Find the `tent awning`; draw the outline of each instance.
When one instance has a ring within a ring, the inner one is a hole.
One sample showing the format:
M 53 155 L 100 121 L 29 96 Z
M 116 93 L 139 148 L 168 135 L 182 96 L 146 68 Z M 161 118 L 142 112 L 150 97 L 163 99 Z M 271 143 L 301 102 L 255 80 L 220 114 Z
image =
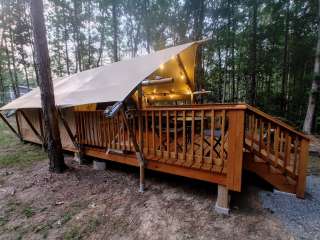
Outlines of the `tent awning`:
M 160 65 L 169 61 L 172 57 L 177 55 L 192 46 L 195 52 L 199 42 L 192 42 L 162 50 L 143 56 L 110 64 L 100 67 L 88 70 L 58 79 L 53 81 L 54 88 L 55 102 L 58 107 L 64 107 L 103 102 L 113 102 L 124 101 L 127 97 L 142 81 L 159 68 Z M 30 92 L 3 106 L 0 110 L 4 110 L 30 108 L 41 108 L 40 91 L 38 87 Z

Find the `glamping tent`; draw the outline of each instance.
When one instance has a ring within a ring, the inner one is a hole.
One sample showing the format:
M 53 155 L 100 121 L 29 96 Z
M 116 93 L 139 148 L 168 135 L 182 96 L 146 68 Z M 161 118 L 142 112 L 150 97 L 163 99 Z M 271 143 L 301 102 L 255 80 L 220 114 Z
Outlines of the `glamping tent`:
M 118 62 L 54 80 L 55 101 L 60 114 L 60 131 L 63 149 L 77 153 L 81 156 L 86 155 L 140 167 L 140 188 L 144 185 L 144 168 L 183 176 L 219 184 L 216 208 L 221 211 L 228 211 L 228 190 L 241 191 L 241 181 L 243 169 L 253 171 L 280 190 L 294 193 L 301 198 L 304 194 L 309 139 L 307 137 L 286 124 L 246 104 L 194 104 L 196 55 L 198 47 L 202 42 L 192 42 L 158 51 L 148 55 Z M 1 111 L 16 110 L 17 129 L 13 128 L 2 114 L 0 116 L 17 135 L 22 140 L 40 144 L 45 143 L 39 90 L 38 88 L 2 107 Z

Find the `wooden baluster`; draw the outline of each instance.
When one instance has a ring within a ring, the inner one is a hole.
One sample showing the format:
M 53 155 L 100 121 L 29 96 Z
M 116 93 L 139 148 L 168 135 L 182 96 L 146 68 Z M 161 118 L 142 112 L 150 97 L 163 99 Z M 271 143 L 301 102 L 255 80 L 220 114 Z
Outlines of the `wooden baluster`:
M 122 136 L 121 131 L 122 133 L 121 128 L 121 123 L 120 114 L 117 114 L 117 118 L 118 132 L 118 149 L 121 150 L 122 148 L 122 144 L 121 139 L 122 141 Z
M 203 160 L 203 147 L 204 131 L 204 110 L 201 110 L 201 128 L 200 139 L 201 137 L 200 142 L 200 157 L 201 161 L 200 163 L 202 168 L 202 166 L 204 161 Z
M 164 156 L 163 155 L 162 152 L 162 114 L 160 110 L 158 114 L 160 115 L 158 116 L 159 122 L 159 141 L 160 157 Z
M 225 126 L 226 116 L 226 112 L 224 109 L 222 112 L 222 118 L 221 135 L 221 144 L 220 155 L 222 166 L 224 166 L 224 149 L 225 133 Z
M 94 130 L 93 132 L 94 136 L 93 138 L 94 146 L 97 146 L 98 134 L 99 134 L 97 130 L 98 119 L 96 117 L 95 112 L 92 111 L 91 113 L 92 117 L 93 128 Z
M 84 121 L 85 121 L 84 119 L 83 112 L 78 112 L 79 114 L 81 126 L 81 136 L 82 134 L 81 138 L 82 138 L 81 144 L 86 144 L 86 128 L 84 128 Z
M 126 148 L 125 135 L 125 126 L 122 115 L 119 114 L 119 116 L 121 123 L 121 129 L 120 127 L 121 131 L 121 137 L 122 145 L 122 149 L 127 150 Z
M 293 172 L 296 176 L 297 172 L 297 168 L 298 156 L 299 152 L 298 154 L 299 142 L 299 137 L 297 136 L 295 136 L 294 145 L 294 159 Z
M 113 149 L 115 149 L 116 137 L 115 126 L 114 122 L 115 124 L 115 116 L 110 119 L 111 121 L 110 120 L 112 134 L 111 138 L 112 140 L 111 145 Z
M 88 112 L 90 111 L 86 112 L 86 118 L 87 122 L 85 126 L 88 126 L 88 134 L 87 138 L 89 146 L 90 145 L 92 145 L 92 125 L 90 112 Z
M 133 112 L 133 117 L 132 121 L 133 127 L 133 131 L 135 135 L 136 139 L 138 135 L 137 136 L 136 125 L 136 112 Z M 136 141 L 138 141 L 137 138 Z M 133 141 L 132 144 L 134 144 Z
M 131 151 L 131 147 L 129 133 L 130 135 L 129 130 L 128 126 L 129 126 L 130 128 L 130 121 L 128 118 L 128 125 L 127 127 L 125 124 L 126 134 L 125 138 L 126 148 L 129 150 L 127 151 Z
M 262 119 L 260 119 L 260 130 L 259 134 L 260 132 L 259 141 L 259 151 L 261 154 L 262 146 L 264 145 L 263 141 L 264 133 L 264 123 Z
M 170 130 L 169 115 L 169 111 L 166 111 L 166 129 L 167 127 L 166 132 L 166 139 L 167 137 L 166 142 L 167 148 L 166 148 L 168 156 L 169 159 L 170 157 Z
M 214 139 L 215 141 L 214 137 L 214 133 L 215 125 L 214 127 L 215 123 L 214 124 L 215 120 L 215 114 L 214 110 L 211 110 L 211 132 L 210 141 L 211 145 L 210 148 L 210 157 L 212 164 L 213 167 L 214 163 L 214 143 L 215 145 Z
M 145 131 L 146 141 L 145 139 L 146 145 L 146 151 L 148 155 L 149 153 L 149 135 L 148 131 L 149 133 L 148 124 L 148 111 L 145 111 Z
M 177 112 L 175 109 L 174 114 L 174 158 L 177 159 Z
M 269 162 L 270 160 L 270 156 L 271 140 L 271 124 L 269 121 L 268 125 L 267 136 L 267 158 Z
M 153 155 L 156 156 L 156 152 L 155 139 L 155 113 L 152 109 L 152 141 Z
M 107 124 L 107 129 L 108 143 L 108 148 L 112 148 L 111 143 L 112 139 L 111 138 L 111 119 L 105 119 L 105 120 Z
M 275 154 L 275 158 L 274 160 L 277 165 L 278 165 L 279 151 L 279 144 L 280 130 L 279 126 L 277 126 L 275 134 L 274 149 Z
M 95 143 L 95 135 L 96 137 L 95 130 L 95 120 L 93 114 L 93 112 L 92 111 L 88 112 L 90 113 L 90 118 L 91 130 L 90 135 L 91 133 L 90 137 L 91 145 L 93 145 L 94 147 Z
M 285 134 L 286 135 L 285 140 L 285 149 L 284 164 L 284 168 L 285 170 L 287 166 L 290 166 L 290 161 L 291 155 L 290 157 L 291 149 L 291 137 L 287 131 Z
M 77 139 L 79 144 L 82 144 L 83 140 L 83 136 L 82 135 L 83 133 L 81 127 L 81 120 L 79 112 L 75 112 L 76 117 L 77 115 L 77 120 L 76 120 L 78 124 L 78 129 L 77 138 L 79 139 Z
M 186 113 L 184 109 L 182 113 L 183 113 L 183 158 L 185 162 L 186 160 L 186 145 L 188 144 L 186 138 Z
M 253 127 L 251 137 L 251 152 L 253 152 L 255 137 L 256 131 L 256 127 L 257 123 L 256 125 L 257 120 L 253 114 L 252 119 L 252 125 Z
M 284 146 L 284 139 L 283 141 L 284 135 L 283 137 L 284 133 L 282 130 L 280 133 L 280 146 L 279 155 L 281 160 L 281 155 L 284 151 L 283 147 L 284 148 L 283 144 Z
M 195 112 L 196 111 L 192 110 L 192 119 L 191 134 L 191 149 L 192 165 L 194 162 L 194 142 L 195 126 Z

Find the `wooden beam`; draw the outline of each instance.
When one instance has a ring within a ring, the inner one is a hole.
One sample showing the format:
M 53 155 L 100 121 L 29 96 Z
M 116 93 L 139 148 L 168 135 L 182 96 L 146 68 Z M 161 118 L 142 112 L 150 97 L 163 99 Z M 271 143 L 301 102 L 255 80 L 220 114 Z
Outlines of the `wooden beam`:
M 68 123 L 63 116 L 63 115 L 60 109 L 58 109 L 58 115 L 60 118 L 67 132 L 67 133 L 71 140 L 73 144 L 76 148 L 79 148 L 79 144 L 77 143 L 76 139 L 71 130 Z
M 18 115 L 19 114 L 19 110 L 16 110 L 15 116 L 17 127 L 19 137 L 22 142 L 23 140 L 23 138 L 21 132 L 20 121 Z
M 3 113 L 0 113 L 0 117 L 4 122 L 12 131 L 17 137 L 21 139 L 21 137 L 14 128 L 7 120 L 2 114 Z
M 42 137 L 41 136 L 35 128 L 24 112 L 25 111 L 21 110 L 20 111 L 23 117 L 33 132 L 39 139 L 42 143 L 44 142 Z
M 183 72 L 186 78 L 187 82 L 187 84 L 190 88 L 191 91 L 193 88 L 192 82 L 191 81 L 185 68 L 184 64 L 183 64 L 179 53 L 177 56 L 177 61 L 180 68 Z
M 296 192 L 296 196 L 300 198 L 304 198 L 306 182 L 307 169 L 308 165 L 309 144 L 308 140 L 304 139 L 302 139 L 301 142 L 300 151 L 300 155 L 298 167 L 298 179 Z

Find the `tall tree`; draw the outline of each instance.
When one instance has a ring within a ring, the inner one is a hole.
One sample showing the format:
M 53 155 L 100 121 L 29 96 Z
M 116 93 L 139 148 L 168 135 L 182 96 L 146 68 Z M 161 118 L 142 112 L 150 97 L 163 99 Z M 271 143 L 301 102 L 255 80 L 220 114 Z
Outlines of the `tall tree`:
M 113 55 L 112 53 L 113 61 L 115 62 L 119 61 L 118 48 L 118 5 L 117 0 L 112 0 L 112 24 L 113 40 L 112 49 Z
M 66 167 L 62 151 L 62 146 L 60 136 L 58 118 L 58 113 L 55 104 L 54 92 L 52 80 L 51 75 L 51 69 L 50 64 L 48 47 L 46 35 L 46 31 L 43 12 L 43 4 L 42 0 L 31 0 L 31 12 L 33 27 L 34 38 L 35 48 L 39 69 L 39 75 L 41 96 L 41 100 L 43 115 L 45 135 L 47 139 L 47 147 L 48 155 L 50 163 L 49 166 L 49 170 L 55 172 L 60 173 L 64 171 Z
M 319 93 L 320 85 L 320 0 L 318 0 L 318 35 L 316 51 L 314 67 L 314 74 L 310 93 L 308 103 L 308 107 L 303 127 L 303 129 L 306 133 L 310 134 L 311 132 L 315 117 L 315 111 L 317 106 L 317 102 Z
M 250 72 L 251 81 L 250 94 L 250 103 L 253 105 L 257 104 L 256 103 L 256 90 L 257 92 L 256 85 L 256 79 L 257 73 L 256 75 L 257 68 L 256 70 L 257 60 L 257 17 L 258 5 L 257 0 L 253 0 L 251 1 L 252 7 L 252 32 L 251 36 L 252 40 L 251 45 L 251 59 L 250 63 L 251 67 Z

